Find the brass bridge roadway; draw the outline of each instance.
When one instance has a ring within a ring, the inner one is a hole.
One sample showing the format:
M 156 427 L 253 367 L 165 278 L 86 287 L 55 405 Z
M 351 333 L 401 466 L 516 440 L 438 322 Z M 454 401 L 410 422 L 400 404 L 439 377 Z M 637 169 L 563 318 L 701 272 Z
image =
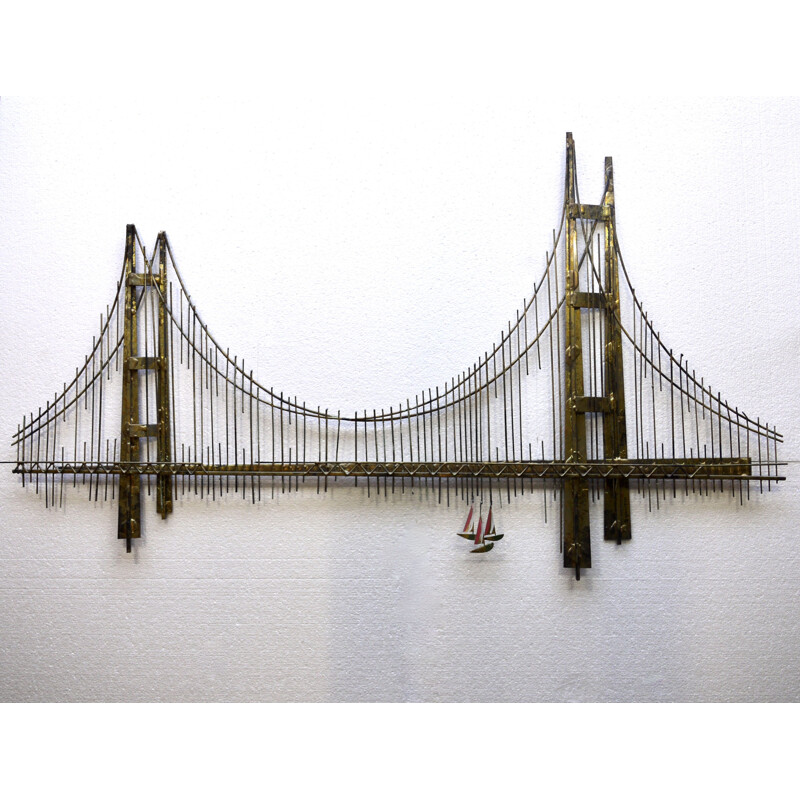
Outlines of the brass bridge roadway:
M 180 475 L 326 476 L 339 477 L 488 478 L 564 480 L 572 478 L 593 479 L 675 479 L 686 480 L 702 478 L 749 480 L 765 480 L 767 476 L 753 474 L 753 460 L 748 458 L 713 458 L 703 459 L 624 459 L 576 462 L 558 460 L 465 462 L 353 461 L 259 462 L 234 465 L 181 462 L 77 462 L 37 461 L 18 464 L 14 472 L 32 474 Z M 768 480 L 782 480 L 786 479 L 773 474 Z

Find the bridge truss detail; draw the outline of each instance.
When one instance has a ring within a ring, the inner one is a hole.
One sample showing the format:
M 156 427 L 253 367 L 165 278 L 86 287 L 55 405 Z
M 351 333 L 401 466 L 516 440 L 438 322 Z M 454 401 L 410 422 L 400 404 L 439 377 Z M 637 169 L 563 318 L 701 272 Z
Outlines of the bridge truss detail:
M 363 481 L 367 492 L 404 492 L 420 485 L 436 493 L 440 502 L 501 502 L 539 481 L 559 508 L 563 563 L 578 576 L 591 565 L 589 503 L 604 500 L 604 538 L 619 543 L 631 537 L 630 491 L 645 493 L 651 506 L 667 493 L 731 491 L 742 503 L 756 480 L 760 492 L 780 480 L 777 430 L 726 403 L 688 364 L 665 345 L 633 289 L 617 238 L 612 160 L 605 160 L 605 186 L 600 205 L 582 205 L 578 191 L 574 140 L 567 134 L 564 204 L 542 276 L 490 350 L 438 387 L 424 389 L 388 408 L 335 413 L 258 382 L 244 363 L 217 342 L 199 315 L 176 264 L 166 233 L 159 233 L 149 259 L 134 225 L 127 226 L 124 261 L 114 300 L 103 315 L 89 355 L 60 393 L 23 419 L 13 439 L 17 474 L 51 505 L 62 504 L 65 484 L 87 486 L 91 499 L 119 499 L 118 537 L 125 540 L 128 552 L 141 533 L 141 494 L 155 492 L 157 512 L 165 518 L 172 512 L 177 492 L 212 496 L 233 491 L 254 502 L 316 479 L 316 491 L 327 491 L 329 480 Z M 111 392 L 108 384 L 115 373 L 121 377 L 121 391 Z

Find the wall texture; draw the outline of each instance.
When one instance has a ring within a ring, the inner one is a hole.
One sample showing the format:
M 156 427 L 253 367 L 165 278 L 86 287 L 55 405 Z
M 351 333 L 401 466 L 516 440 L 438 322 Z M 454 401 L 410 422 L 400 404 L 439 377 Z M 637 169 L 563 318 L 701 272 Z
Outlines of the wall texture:
M 442 382 L 484 352 L 538 278 L 563 197 L 564 131 L 575 134 L 583 202 L 599 202 L 605 155 L 614 155 L 619 237 L 635 287 L 668 344 L 688 356 L 731 403 L 774 424 L 784 434 L 783 459 L 800 459 L 797 218 L 800 214 L 800 104 L 796 101 L 663 101 L 564 104 L 520 98 L 514 103 L 364 97 L 342 94 L 244 103 L 211 100 L 137 107 L 92 102 L 0 101 L 0 337 L 0 435 L 10 438 L 23 414 L 45 402 L 81 362 L 116 285 L 127 222 L 135 222 L 146 243 L 166 229 L 193 298 L 218 340 L 246 359 L 260 380 L 331 408 L 386 407 L 416 390 Z M 558 531 L 550 510 L 545 524 L 540 490 L 495 511 L 506 538 L 486 559 L 474 559 L 455 535 L 465 508 L 439 506 L 432 492 L 382 498 L 343 485 L 318 496 L 315 486 L 256 505 L 229 498 L 214 503 L 187 495 L 164 523 L 147 500 L 144 537 L 129 556 L 116 539 L 116 505 L 89 502 L 81 490 L 67 490 L 65 507 L 49 510 L 4 467 L 0 489 L 0 701 L 182 700 L 463 701 L 798 700 L 800 646 L 799 469 L 791 462 L 787 482 L 741 507 L 731 496 L 669 498 L 649 514 L 646 498 L 633 498 L 633 540 L 620 547 L 602 542 L 599 505 L 593 508 L 593 568 L 578 584 L 559 566 Z

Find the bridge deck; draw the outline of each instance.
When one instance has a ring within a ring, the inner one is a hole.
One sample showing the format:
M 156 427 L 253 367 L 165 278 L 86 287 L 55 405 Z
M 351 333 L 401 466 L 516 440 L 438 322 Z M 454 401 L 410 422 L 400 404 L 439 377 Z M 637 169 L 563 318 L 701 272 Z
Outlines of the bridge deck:
M 763 463 L 746 458 L 713 459 L 622 459 L 611 461 L 588 461 L 580 463 L 557 461 L 424 462 L 324 461 L 283 463 L 263 462 L 233 465 L 178 462 L 75 462 L 41 461 L 19 462 L 13 472 L 31 474 L 183 475 L 234 475 L 363 477 L 467 478 L 499 479 L 504 478 L 561 480 L 570 478 L 591 479 L 643 479 L 647 480 L 711 478 L 745 480 L 786 480 L 776 472 L 782 462 Z M 753 473 L 753 467 L 765 466 L 776 474 Z

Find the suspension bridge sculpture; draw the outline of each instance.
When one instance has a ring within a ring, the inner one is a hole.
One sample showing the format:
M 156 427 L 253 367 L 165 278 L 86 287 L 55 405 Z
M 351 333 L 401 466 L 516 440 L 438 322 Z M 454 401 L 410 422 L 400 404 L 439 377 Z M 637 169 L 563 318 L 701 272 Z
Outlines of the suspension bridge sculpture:
M 63 503 L 64 485 L 87 486 L 93 500 L 119 497 L 118 538 L 125 540 L 128 553 L 142 530 L 142 494 L 155 492 L 157 512 L 165 519 L 172 511 L 177 491 L 212 497 L 233 491 L 254 502 L 315 479 L 317 493 L 332 481 L 347 480 L 383 494 L 425 489 L 449 504 L 455 498 L 470 509 L 462 535 L 474 541 L 474 552 L 487 552 L 500 537 L 491 521 L 493 504 L 542 481 L 544 502 L 558 503 L 563 564 L 579 575 L 592 564 L 589 517 L 590 502 L 604 502 L 604 539 L 618 543 L 631 538 L 631 490 L 659 503 L 659 493 L 730 491 L 742 502 L 756 480 L 760 490 L 779 480 L 778 431 L 725 402 L 687 363 L 664 344 L 631 285 L 617 238 L 612 160 L 605 160 L 605 186 L 600 205 L 582 205 L 578 191 L 574 140 L 568 132 L 563 210 L 541 279 L 490 351 L 435 389 L 425 389 L 387 408 L 336 414 L 261 383 L 211 335 L 188 294 L 165 232 L 159 233 L 150 259 L 133 224 L 127 227 L 124 261 L 113 304 L 100 317 L 99 335 L 69 384 L 21 423 L 13 439 L 17 451 L 15 472 L 50 504 Z M 473 511 L 477 503 L 489 505 L 485 528 L 481 511 L 476 533 Z M 121 373 L 121 393 L 106 387 L 114 373 Z M 563 243 L 562 272 L 557 257 Z

